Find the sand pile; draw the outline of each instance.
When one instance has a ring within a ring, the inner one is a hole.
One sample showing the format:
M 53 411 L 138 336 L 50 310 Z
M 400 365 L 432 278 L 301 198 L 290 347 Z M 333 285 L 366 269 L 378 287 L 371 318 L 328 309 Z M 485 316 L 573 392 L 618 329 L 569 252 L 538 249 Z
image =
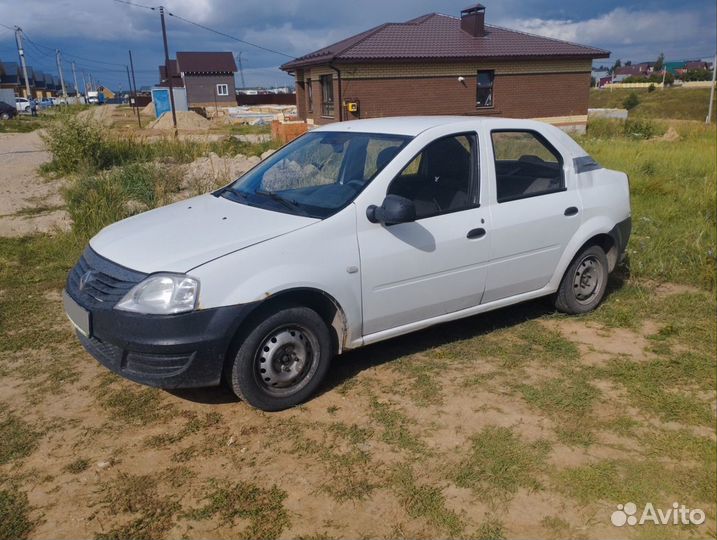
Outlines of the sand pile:
M 177 129 L 198 130 L 205 130 L 210 128 L 211 124 L 207 119 L 192 111 L 176 111 Z M 148 127 L 152 129 L 173 129 L 173 122 L 171 112 L 168 112 L 163 114 L 160 118 L 150 123 Z
M 141 114 L 151 115 L 155 116 L 155 111 L 153 102 L 151 101 L 142 109 L 140 110 Z
M 102 105 L 98 106 L 94 106 L 86 110 L 79 113 L 78 117 L 89 121 L 98 123 L 105 126 L 109 126 L 112 125 L 112 117 L 117 105 Z
M 183 166 L 182 175 L 182 190 L 177 198 L 180 199 L 207 192 L 227 184 L 236 179 L 260 161 L 259 156 L 246 156 L 240 153 L 233 157 L 223 157 L 211 152 L 208 156 L 199 158 L 189 164 Z

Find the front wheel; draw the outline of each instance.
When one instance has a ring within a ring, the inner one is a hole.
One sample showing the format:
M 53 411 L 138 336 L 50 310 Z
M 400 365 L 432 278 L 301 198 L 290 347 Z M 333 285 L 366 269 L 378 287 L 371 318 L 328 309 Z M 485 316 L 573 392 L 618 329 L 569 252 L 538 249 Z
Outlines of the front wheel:
M 251 405 L 265 411 L 279 411 L 300 404 L 314 393 L 328 370 L 332 354 L 329 330 L 319 315 L 313 310 L 303 307 L 284 308 L 266 317 L 251 330 L 238 347 L 228 375 L 230 386 L 237 396 Z
M 0 114 L 0 119 L 5 120 L 9 120 L 11 117 L 9 113 L 6 112 L 2 112 L 4 113 Z
M 607 285 L 608 275 L 608 264 L 606 255 L 601 247 L 594 245 L 581 251 L 575 258 L 563 276 L 555 301 L 555 306 L 559 311 L 570 314 L 581 314 L 594 310 L 603 299 Z

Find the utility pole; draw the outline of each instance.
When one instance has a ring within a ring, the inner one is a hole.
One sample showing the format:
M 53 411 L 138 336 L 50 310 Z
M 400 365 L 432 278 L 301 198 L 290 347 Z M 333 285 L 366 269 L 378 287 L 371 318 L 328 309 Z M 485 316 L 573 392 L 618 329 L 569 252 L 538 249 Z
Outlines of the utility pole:
M 72 71 L 75 91 L 75 103 L 78 104 L 79 102 L 79 87 L 78 89 L 76 70 L 75 62 L 73 61 L 71 64 Z
M 159 9 L 160 13 L 165 59 L 165 72 L 167 76 L 172 117 L 175 137 L 177 134 L 177 124 L 173 91 L 173 85 L 172 76 L 170 68 L 170 64 L 165 20 L 164 11 L 164 7 L 160 5 Z
M 238 63 L 238 67 L 239 69 L 242 88 L 246 88 L 245 78 L 244 76 L 242 60 L 241 56 L 242 56 L 243 52 L 241 51 L 235 55 Z
M 132 101 L 131 92 L 132 88 L 130 75 L 129 66 L 125 64 L 128 83 L 128 102 L 131 106 L 132 104 L 131 99 Z
M 26 62 L 24 52 L 22 36 L 22 30 L 19 26 L 15 26 L 15 31 L 16 43 L 18 52 L 21 62 L 25 84 L 26 93 L 26 97 L 28 100 L 31 99 L 30 88 L 28 79 Z
M 134 107 L 136 112 L 139 128 L 141 129 L 142 127 L 139 109 L 137 103 L 136 104 L 137 92 L 135 74 L 133 64 L 133 60 L 131 50 L 128 51 L 129 54 L 130 66 L 132 77 L 132 91 L 134 99 Z
M 712 76 L 712 82 L 710 92 L 710 99 L 708 109 L 708 113 L 706 119 L 706 123 L 708 124 L 711 122 L 713 107 L 717 69 L 717 53 L 713 62 L 712 71 L 713 71 Z
M 63 99 L 65 100 L 65 104 L 67 104 L 67 96 L 62 67 L 61 60 L 61 54 L 59 48 L 56 51 L 56 58 L 57 66 L 59 73 L 61 85 Z

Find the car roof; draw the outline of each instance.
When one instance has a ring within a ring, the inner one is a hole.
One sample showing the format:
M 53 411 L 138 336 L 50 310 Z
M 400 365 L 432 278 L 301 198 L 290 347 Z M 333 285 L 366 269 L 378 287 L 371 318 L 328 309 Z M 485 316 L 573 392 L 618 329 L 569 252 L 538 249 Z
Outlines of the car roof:
M 481 126 L 487 129 L 518 130 L 534 130 L 544 133 L 549 133 L 552 140 L 557 141 L 574 156 L 588 155 L 584 149 L 564 131 L 554 125 L 536 120 L 501 118 L 497 117 L 489 118 L 481 118 L 466 116 L 403 116 L 401 117 L 388 117 L 337 122 L 323 125 L 313 130 L 315 132 L 345 132 L 350 131 L 362 133 L 374 133 L 396 135 L 403 135 L 413 137 L 431 129 L 451 125 L 455 125 L 456 130 L 478 130 Z
M 528 129 L 536 124 L 536 121 L 521 119 L 493 118 L 480 118 L 465 116 L 403 116 L 399 117 L 389 117 L 355 120 L 326 124 L 313 131 L 351 131 L 367 133 L 377 133 L 414 136 L 432 128 L 454 124 L 462 124 L 474 126 L 483 125 L 489 128 L 500 127 L 505 129 L 516 128 Z

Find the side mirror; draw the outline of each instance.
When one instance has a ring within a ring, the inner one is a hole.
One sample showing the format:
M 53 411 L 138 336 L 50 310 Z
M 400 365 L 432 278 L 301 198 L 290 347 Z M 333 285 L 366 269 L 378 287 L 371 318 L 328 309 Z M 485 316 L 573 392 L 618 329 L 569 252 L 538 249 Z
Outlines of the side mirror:
M 373 223 L 380 223 L 384 225 L 389 225 L 416 221 L 416 212 L 414 203 L 412 200 L 393 194 L 388 194 L 384 200 L 381 206 L 372 205 L 367 208 L 366 214 L 369 221 Z

